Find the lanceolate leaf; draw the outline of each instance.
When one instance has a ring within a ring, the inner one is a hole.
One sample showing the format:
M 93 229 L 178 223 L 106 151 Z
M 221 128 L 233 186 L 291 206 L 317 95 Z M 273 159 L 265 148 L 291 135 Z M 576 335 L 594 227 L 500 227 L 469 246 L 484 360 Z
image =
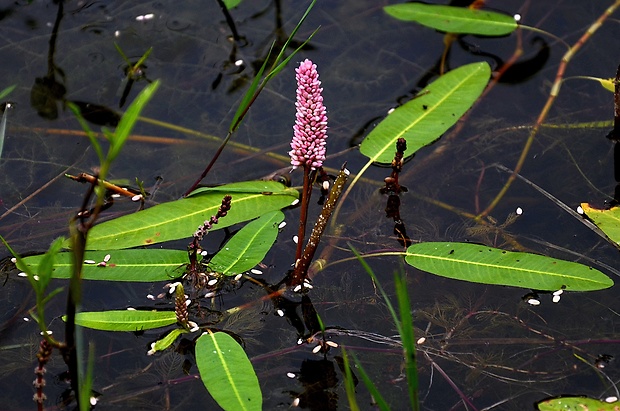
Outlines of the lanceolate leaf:
M 249 270 L 262 261 L 262 260 L 273 244 L 278 234 L 278 226 L 284 219 L 284 214 L 280 211 L 274 211 L 261 216 L 260 218 L 249 223 L 233 236 L 219 252 L 213 257 L 209 263 L 209 269 L 226 275 L 234 275 Z
M 361 143 L 360 152 L 370 158 L 371 162 L 390 163 L 394 156 L 396 140 L 404 137 L 407 141 L 407 150 L 404 156 L 410 156 L 423 147 L 435 141 L 447 130 L 467 111 L 480 95 L 484 89 L 490 77 L 490 68 L 486 61 L 463 66 L 451 71 L 439 78 L 420 92 L 418 97 L 397 108 L 375 127 Z
M 204 385 L 215 400 L 224 410 L 235 411 L 262 410 L 262 395 L 256 375 L 250 362 L 241 346 L 228 334 L 221 332 L 215 333 L 205 333 L 197 340 L 195 350 L 196 362 Z
M 290 189 L 285 186 L 281 183 L 275 181 L 265 180 L 258 180 L 254 181 L 248 181 L 238 182 L 212 187 L 201 187 L 190 193 L 188 197 L 207 192 L 218 192 L 223 194 L 221 195 L 237 193 L 261 193 L 269 195 L 276 193 L 277 194 L 290 194 Z
M 612 241 L 618 246 L 620 246 L 620 207 L 613 207 L 607 210 L 592 208 L 588 203 L 582 203 L 581 206 L 586 216 L 593 221 L 595 225 L 601 229 L 605 234 Z
M 571 291 L 588 291 L 604 289 L 613 286 L 613 281 L 598 270 L 580 264 L 529 253 L 507 251 L 480 245 L 465 243 L 428 242 L 411 245 L 407 251 L 406 262 L 419 269 L 442 276 L 472 282 L 496 285 L 505 285 L 547 291 L 563 289 Z
M 130 331 L 132 332 L 158 328 L 170 325 L 177 322 L 175 311 L 154 311 L 132 310 L 110 310 L 112 311 L 92 312 L 81 312 L 76 315 L 76 324 L 85 327 L 99 330 L 110 331 Z
M 187 252 L 182 250 L 135 249 L 131 250 L 92 251 L 86 253 L 86 262 L 83 266 L 82 276 L 83 280 L 95 280 L 139 282 L 167 281 L 182 275 L 184 265 L 189 262 Z M 70 278 L 73 261 L 73 255 L 69 252 L 56 254 L 51 278 L 64 279 Z M 34 273 L 44 255 L 36 255 L 23 258 L 22 263 L 18 263 L 18 269 L 26 271 L 21 264 L 26 264 Z M 108 254 L 110 256 L 105 265 L 101 264 Z
M 387 6 L 383 7 L 386 13 L 400 20 L 417 22 L 425 26 L 444 32 L 490 36 L 501 36 L 509 34 L 517 28 L 517 23 L 512 16 L 489 11 L 477 10 L 459 7 L 418 3 L 406 3 Z
M 108 221 L 96 226 L 90 231 L 87 244 L 89 250 L 120 249 L 152 244 L 191 237 L 198 227 L 216 213 L 226 192 L 224 187 L 220 187 L 219 191 L 200 194 L 179 200 L 161 204 L 139 212 Z M 233 192 L 231 209 L 226 216 L 213 226 L 212 230 L 221 229 L 237 223 L 249 220 L 271 211 L 278 210 L 291 205 L 298 195 L 297 191 L 281 185 L 281 190 L 267 194 L 257 193 L 241 193 Z

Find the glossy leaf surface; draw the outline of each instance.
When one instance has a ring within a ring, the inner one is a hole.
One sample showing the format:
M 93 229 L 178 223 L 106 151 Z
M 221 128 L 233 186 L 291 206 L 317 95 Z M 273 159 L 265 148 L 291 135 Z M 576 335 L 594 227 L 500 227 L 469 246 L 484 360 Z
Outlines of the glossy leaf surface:
M 255 410 L 260 411 L 262 407 L 262 393 L 254 370 L 242 347 L 228 334 L 221 332 L 215 333 L 206 333 L 197 339 L 195 351 L 196 361 L 203 383 L 216 402 L 225 410 L 235 411 L 242 410 L 246 411 Z
M 139 212 L 114 219 L 95 226 L 89 233 L 87 249 L 95 250 L 128 248 L 191 237 L 197 228 L 216 213 L 221 204 L 222 197 L 227 193 L 223 185 L 217 192 L 209 192 L 170 202 L 161 204 Z M 233 192 L 231 208 L 226 217 L 220 219 L 219 223 L 213 226 L 212 230 L 221 229 L 237 223 L 249 220 L 269 212 L 290 206 L 298 196 L 297 191 L 280 184 L 280 190 L 270 194 Z
M 226 275 L 233 275 L 247 271 L 260 263 L 275 241 L 278 233 L 278 226 L 284 219 L 284 214 L 280 211 L 276 211 L 268 213 L 249 223 L 233 236 L 219 252 L 213 257 L 209 263 L 209 269 Z
M 490 77 L 490 67 L 485 61 L 466 65 L 451 71 L 436 80 L 419 93 L 417 97 L 397 108 L 376 126 L 361 143 L 360 152 L 374 162 L 385 163 L 390 163 L 394 156 L 396 140 L 404 137 L 407 141 L 407 150 L 404 157 L 412 155 L 421 148 L 435 141 L 447 130 L 456 123 L 461 116 L 472 106 L 484 89 Z
M 86 280 L 95 280 L 137 282 L 167 281 L 182 275 L 184 266 L 188 261 L 187 251 L 178 250 L 137 249 L 133 250 L 92 251 L 86 252 L 86 261 L 92 262 L 83 265 L 82 278 Z M 70 278 L 71 274 L 73 254 L 69 252 L 56 254 L 52 278 L 63 279 Z M 23 258 L 22 263 L 27 265 L 32 271 L 37 272 L 36 268 L 43 259 L 43 255 L 36 255 Z M 104 267 L 98 266 L 109 253 L 109 260 Z M 25 271 L 24 267 L 18 263 L 18 268 Z
M 599 228 L 605 233 L 609 239 L 618 245 L 620 245 L 620 207 L 613 207 L 607 210 L 592 208 L 588 203 L 582 203 L 581 206 L 586 216 Z
M 158 328 L 170 325 L 177 322 L 175 311 L 155 311 L 133 310 L 109 310 L 111 311 L 91 312 L 81 312 L 76 314 L 76 324 L 85 327 L 99 330 L 110 331 L 128 331 L 132 332 Z
M 475 244 L 459 243 L 430 242 L 414 244 L 407 249 L 406 262 L 418 269 L 442 276 L 471 282 L 495 285 L 505 285 L 547 291 L 563 289 L 570 291 L 588 291 L 604 289 L 612 286 L 613 282 L 609 277 L 597 270 L 577 263 L 560 260 L 540 255 L 520 252 L 512 252 Z
M 418 3 L 405 3 L 385 6 L 384 11 L 396 19 L 407 21 L 413 21 L 439 31 L 460 34 L 466 34 L 490 36 L 501 36 L 509 34 L 517 28 L 517 24 L 512 16 L 488 11 L 459 7 Z

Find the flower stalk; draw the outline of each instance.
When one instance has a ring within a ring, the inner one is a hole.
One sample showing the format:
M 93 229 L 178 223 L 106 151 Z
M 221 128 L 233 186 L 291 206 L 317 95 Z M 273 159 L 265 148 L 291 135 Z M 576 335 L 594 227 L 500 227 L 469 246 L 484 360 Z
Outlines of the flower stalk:
M 300 221 L 297 239 L 296 262 L 301 258 L 303 249 L 307 218 L 307 212 L 312 190 L 312 184 L 316 174 L 316 170 L 321 168 L 325 157 L 325 149 L 327 134 L 327 115 L 323 101 L 321 84 L 316 66 L 311 60 L 307 59 L 302 62 L 296 70 L 297 89 L 296 94 L 296 119 L 293 128 L 294 132 L 289 153 L 293 169 L 303 167 L 304 176 L 301 202 Z

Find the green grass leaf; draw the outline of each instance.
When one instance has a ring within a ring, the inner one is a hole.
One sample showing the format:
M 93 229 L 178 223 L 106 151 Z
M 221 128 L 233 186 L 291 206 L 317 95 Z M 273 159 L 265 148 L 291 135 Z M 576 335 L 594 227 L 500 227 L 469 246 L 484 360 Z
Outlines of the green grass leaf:
M 582 203 L 581 206 L 585 214 L 598 228 L 602 230 L 605 234 L 616 246 L 620 246 L 620 207 L 613 207 L 607 210 L 603 209 L 597 209 L 592 207 L 587 203 Z
M 504 285 L 546 291 L 553 291 L 563 289 L 570 291 L 590 291 L 608 288 L 613 285 L 613 281 L 600 271 L 580 264 L 529 253 L 507 251 L 480 245 L 465 243 L 428 242 L 411 245 L 407 250 L 406 262 L 417 268 L 440 276 L 478 283 L 497 285 Z
M 435 141 L 459 119 L 472 105 L 478 98 L 487 84 L 490 77 L 490 67 L 485 61 L 466 65 L 451 71 L 436 80 L 419 93 L 418 97 L 397 108 L 375 127 L 362 142 L 360 146 L 360 152 L 369 158 L 371 162 L 390 163 L 394 156 L 396 140 L 404 137 L 407 141 L 407 150 L 404 157 L 412 155 L 421 148 Z
M 233 236 L 219 252 L 213 257 L 209 263 L 209 269 L 225 275 L 233 275 L 247 271 L 260 263 L 275 241 L 278 233 L 278 226 L 284 219 L 284 214 L 280 211 L 275 211 L 263 215 L 260 218 L 249 223 Z
M 89 251 L 85 254 L 86 261 L 94 261 L 96 264 L 83 264 L 82 279 L 87 280 L 117 281 L 124 282 L 143 282 L 168 281 L 183 274 L 182 268 L 189 262 L 187 251 L 181 250 L 141 249 L 129 250 Z M 72 252 L 64 252 L 56 255 L 51 276 L 57 279 L 67 279 L 71 277 L 73 260 Z M 36 255 L 23 258 L 17 265 L 20 270 L 27 272 L 26 268 L 38 274 L 37 268 L 46 255 Z M 97 266 L 109 254 L 110 258 L 105 267 Z
M 407 21 L 412 21 L 439 31 L 460 34 L 466 34 L 490 36 L 502 36 L 510 34 L 517 28 L 517 24 L 513 16 L 482 10 L 475 10 L 459 7 L 418 3 L 407 3 L 385 6 L 384 11 L 396 19 Z
M 168 241 L 191 237 L 197 228 L 217 212 L 223 196 L 226 192 L 223 185 L 218 192 L 209 192 L 162 204 L 97 225 L 90 231 L 87 244 L 88 250 L 120 249 L 153 244 Z M 290 206 L 298 196 L 297 190 L 287 188 L 282 185 L 283 189 L 269 194 L 255 193 L 239 193 L 233 192 L 231 208 L 226 217 L 220 219 L 219 223 L 213 226 L 212 230 L 220 229 L 255 218 L 263 214 Z
M 196 362 L 204 385 L 215 400 L 226 411 L 241 411 L 262 410 L 262 395 L 259 383 L 253 368 L 242 347 L 228 334 L 221 332 L 214 333 L 208 332 L 198 338 L 195 349 Z
M 107 157 L 107 161 L 111 163 L 118 155 L 136 123 L 140 114 L 146 105 L 150 100 L 159 86 L 160 82 L 161 81 L 157 80 L 152 83 L 148 84 L 139 94 L 131 104 L 127 110 L 123 115 L 116 129 L 110 142 L 110 148 Z
M 133 310 L 109 310 L 111 311 L 91 312 L 81 312 L 76 314 L 76 324 L 85 327 L 99 330 L 110 331 L 128 331 L 132 332 L 158 328 L 174 324 L 177 322 L 175 311 L 155 311 Z

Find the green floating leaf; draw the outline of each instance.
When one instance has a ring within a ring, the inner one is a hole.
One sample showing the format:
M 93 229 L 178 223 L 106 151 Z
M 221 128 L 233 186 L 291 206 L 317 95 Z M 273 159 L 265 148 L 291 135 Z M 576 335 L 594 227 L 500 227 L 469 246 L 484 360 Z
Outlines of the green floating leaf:
M 165 350 L 167 348 L 182 334 L 188 333 L 189 331 L 183 328 L 177 328 L 172 330 L 162 338 L 151 345 L 151 349 L 148 354 L 153 354 L 156 352 Z
M 242 347 L 228 334 L 221 332 L 215 333 L 205 333 L 197 339 L 195 351 L 196 361 L 203 383 L 216 402 L 225 410 L 238 411 L 262 410 L 262 396 L 259 383 L 253 368 Z
M 290 190 L 281 183 L 269 180 L 256 180 L 254 181 L 248 181 L 238 182 L 211 187 L 201 187 L 190 193 L 188 197 L 207 192 L 216 192 L 225 194 L 240 193 L 261 193 L 270 195 L 274 193 L 281 194 L 288 194 Z
M 207 192 L 182 199 L 158 205 L 145 210 L 96 225 L 89 233 L 87 249 L 92 250 L 120 249 L 153 244 L 168 241 L 191 237 L 197 228 L 216 213 L 221 204 L 222 197 L 226 192 L 225 186 L 221 186 L 217 192 Z M 280 190 L 268 192 L 271 194 L 234 192 L 232 198 L 231 208 L 226 217 L 220 219 L 218 224 L 214 225 L 212 230 L 220 229 L 255 218 L 263 214 L 290 206 L 298 196 L 298 192 L 281 184 L 277 183 Z
M 225 3 L 226 8 L 230 10 L 231 9 L 238 6 L 241 2 L 243 0 L 223 0 L 224 5 Z
M 209 269 L 226 275 L 233 275 L 247 271 L 260 263 L 275 241 L 278 233 L 278 226 L 284 219 L 284 214 L 280 211 L 275 211 L 266 214 L 246 225 L 229 240 L 224 247 L 213 257 L 209 263 Z
M 493 12 L 459 7 L 418 3 L 407 3 L 385 6 L 384 11 L 396 19 L 407 21 L 414 21 L 423 25 L 443 32 L 489 36 L 501 36 L 509 34 L 517 28 L 517 23 L 512 16 Z
M 111 311 L 93 312 L 81 312 L 76 314 L 76 324 L 85 327 L 99 330 L 110 331 L 128 331 L 132 332 L 158 328 L 177 323 L 176 315 L 174 311 L 155 311 L 133 310 L 109 310 Z
M 620 411 L 620 406 L 618 402 L 612 403 L 608 403 L 599 400 L 576 396 L 574 397 L 561 397 L 544 400 L 536 404 L 539 411 Z
M 582 203 L 581 206 L 586 216 L 593 221 L 596 226 L 602 230 L 609 239 L 617 245 L 620 246 L 620 207 L 613 207 L 607 210 L 593 208 L 587 203 Z
M 131 250 L 91 251 L 86 253 L 85 258 L 88 263 L 83 264 L 82 279 L 87 280 L 96 280 L 130 282 L 144 282 L 167 281 L 180 276 L 183 274 L 182 268 L 188 263 L 187 251 L 179 250 L 136 249 Z M 57 254 L 53 266 L 52 278 L 63 279 L 70 279 L 73 261 L 73 254 L 69 252 Z M 23 258 L 17 265 L 20 270 L 26 271 L 24 264 L 31 270 L 40 273 L 35 269 L 43 260 L 45 255 L 36 255 Z M 97 264 L 103 262 L 107 255 L 111 255 L 103 268 Z
M 478 283 L 497 285 L 505 285 L 547 291 L 563 289 L 571 291 L 588 291 L 604 289 L 612 286 L 613 282 L 609 277 L 597 270 L 577 263 L 560 260 L 540 255 L 520 252 L 512 252 L 475 244 L 459 243 L 428 242 L 411 245 L 407 250 L 406 262 L 417 268 L 440 276 Z
M 373 162 L 390 163 L 394 156 L 396 140 L 404 137 L 407 141 L 407 150 L 404 156 L 410 156 L 423 147 L 435 141 L 459 119 L 472 105 L 482 93 L 490 77 L 490 67 L 485 61 L 466 65 L 451 71 L 436 80 L 419 93 L 418 97 L 397 108 L 375 127 L 363 141 L 360 146 L 360 152 Z

